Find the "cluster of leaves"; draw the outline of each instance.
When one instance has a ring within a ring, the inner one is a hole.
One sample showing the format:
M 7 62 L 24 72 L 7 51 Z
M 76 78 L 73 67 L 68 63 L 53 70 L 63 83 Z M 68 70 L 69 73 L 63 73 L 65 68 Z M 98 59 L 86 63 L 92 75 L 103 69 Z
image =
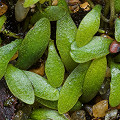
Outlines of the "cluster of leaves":
M 100 5 L 96 5 L 82 20 L 80 24 L 78 30 L 70 15 L 69 10 L 67 4 L 65 0 L 58 0 L 58 6 L 48 6 L 42 13 L 38 12 L 34 14 L 30 22 L 35 26 L 29 30 L 24 39 L 18 39 L 0 48 L 0 79 L 4 76 L 8 86 L 13 95 L 24 102 L 28 104 L 34 104 L 35 99 L 45 106 L 56 110 L 45 109 L 41 109 L 33 111 L 31 118 L 37 120 L 49 118 L 57 120 L 64 120 L 68 119 L 63 115 L 59 115 L 67 112 L 72 109 L 76 109 L 81 107 L 81 103 L 86 103 L 93 99 L 96 95 L 102 84 L 106 73 L 107 64 L 107 60 L 109 60 L 109 65 L 108 65 L 111 69 L 111 78 L 109 104 L 114 107 L 120 104 L 119 81 L 120 73 L 120 65 L 114 62 L 115 61 L 119 62 L 119 54 L 113 60 L 109 55 L 106 60 L 106 55 L 110 54 L 109 47 L 113 41 L 108 38 L 100 36 L 94 36 L 98 31 L 100 26 L 101 12 L 102 7 Z M 45 71 L 47 79 L 33 72 L 27 71 L 38 59 L 42 57 L 42 56 L 48 46 L 48 55 L 45 66 Z M 57 21 L 56 38 L 56 48 L 54 44 L 55 41 L 50 39 L 51 30 L 50 29 L 50 21 Z M 115 38 L 119 43 L 120 25 L 120 20 L 118 17 L 115 22 Z M 17 61 L 15 65 L 9 64 L 10 60 L 18 50 L 18 54 L 19 53 Z M 25 0 L 24 7 L 28 7 L 33 4 L 34 4 L 40 0 Z M 7 18 L 4 15 L 0 17 L 0 31 L 2 31 L 3 24 L 4 24 Z M 65 68 L 70 73 L 66 80 L 64 81 Z M 119 11 L 116 6 L 116 11 Z M 58 54 L 59 51 L 60 57 Z M 44 1 L 40 2 L 43 3 Z

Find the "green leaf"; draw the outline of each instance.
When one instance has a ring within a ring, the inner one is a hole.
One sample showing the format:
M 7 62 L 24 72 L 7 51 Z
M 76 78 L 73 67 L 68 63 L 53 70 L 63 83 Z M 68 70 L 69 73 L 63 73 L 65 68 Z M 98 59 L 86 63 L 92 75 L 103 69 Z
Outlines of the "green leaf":
M 67 10 L 67 13 L 70 13 L 69 10 L 68 4 L 67 4 L 66 0 L 58 0 L 58 6 L 61 7 L 62 7 Z
M 109 45 L 111 44 L 112 40 L 110 40 L 110 39 L 99 36 L 95 36 L 88 44 L 84 46 L 79 48 L 77 46 L 75 41 L 71 46 L 71 50 L 70 54 L 72 58 L 75 62 L 82 63 L 86 62 L 93 59 L 102 57 L 107 55 L 108 53 L 109 55 Z
M 76 111 L 81 109 L 82 107 L 82 103 L 78 100 L 74 106 L 73 105 L 72 109 L 69 110 L 71 111 Z
M 18 49 L 18 48 L 20 45 L 22 41 L 21 38 L 19 41 L 18 39 L 14 41 L 9 44 L 6 45 L 2 47 L 0 47 L 0 80 L 2 78 L 5 73 L 7 66 L 10 60 L 14 55 Z
M 57 6 L 48 6 L 45 10 L 40 13 L 39 11 L 34 14 L 30 22 L 33 24 L 39 20 L 39 19 L 44 17 L 49 19 L 51 21 L 56 21 L 60 19 L 66 14 L 66 10 L 64 8 Z
M 111 71 L 111 77 L 110 90 L 109 103 L 111 107 L 114 107 L 120 104 L 120 64 L 118 64 L 113 62 L 112 61 L 110 65 Z
M 120 42 L 120 19 L 118 17 L 115 22 L 115 37 L 116 41 Z
M 0 17 L 0 33 L 1 31 L 3 26 L 6 20 L 7 19 L 5 15 L 4 15 Z
M 46 1 L 50 1 L 48 0 L 40 0 L 38 1 L 42 4 Z
M 91 40 L 95 34 L 98 30 L 100 25 L 100 19 L 101 11 L 102 7 L 100 5 L 96 5 L 83 19 L 81 22 L 77 31 L 76 38 L 76 42 L 78 47 L 82 47 L 91 41 Z
M 36 97 L 36 101 L 49 108 L 57 110 L 58 108 L 57 109 L 58 101 L 53 101 L 42 99 L 38 97 Z
M 114 2 L 115 12 L 118 13 L 120 12 L 120 0 L 115 0 Z
M 39 98 L 40 97 L 36 97 L 36 101 L 49 108 L 53 109 L 58 110 L 58 106 L 57 108 L 58 104 L 58 101 L 51 101 Z M 82 105 L 80 101 L 77 101 L 77 102 L 70 111 L 74 111 L 79 110 L 81 109 Z
M 64 8 L 66 11 L 66 15 L 64 17 L 57 21 L 56 39 L 56 43 L 59 53 L 61 57 L 61 59 L 67 70 L 68 71 L 70 71 L 71 72 L 78 64 L 73 61 L 69 53 L 70 52 L 70 48 L 73 41 L 75 41 L 76 31 L 77 33 L 77 28 L 70 15 L 69 9 L 67 4 L 66 0 L 58 0 L 58 6 Z
M 34 91 L 32 87 L 32 85 L 28 78 L 24 73 L 23 71 L 9 64 L 6 71 L 5 78 L 6 81 L 9 88 L 13 95 L 17 97 L 19 99 L 28 104 L 33 104 L 34 102 Z
M 31 117 L 32 119 L 37 120 L 44 120 L 48 119 L 57 120 L 68 120 L 64 115 L 60 115 L 57 111 L 48 109 L 44 109 L 40 108 L 42 109 L 35 110 L 32 112 Z
M 83 93 L 81 97 L 80 96 L 80 100 L 84 103 L 88 102 L 94 98 L 98 92 L 104 80 L 105 75 L 107 66 L 107 62 L 106 57 L 104 57 L 97 59 L 93 60 L 85 76 L 84 80 L 83 89 Z
M 41 98 L 44 99 L 54 101 L 58 100 L 59 96 L 59 91 L 50 85 L 47 80 L 39 75 L 32 72 L 26 71 L 23 72 L 27 75 L 27 76 L 31 82 L 34 88 L 34 91 L 36 96 Z
M 58 55 L 54 45 L 54 41 L 50 41 L 49 46 L 48 56 L 46 61 L 45 68 L 45 72 L 48 79 L 48 82 L 54 87 L 59 87 L 62 83 L 64 79 L 64 73 L 65 71 L 64 66 L 59 56 Z
M 29 7 L 34 4 L 38 2 L 40 0 L 25 0 L 24 4 L 23 4 L 25 8 L 28 7 Z
M 67 112 L 75 105 L 79 98 L 82 94 L 82 87 L 84 78 L 88 68 L 89 68 L 90 62 L 87 63 L 81 64 L 80 64 L 76 67 L 68 77 L 65 82 L 60 92 L 60 94 L 58 102 L 58 110 L 60 114 Z
M 48 19 L 44 18 L 40 19 L 35 25 L 34 28 L 30 29 L 26 36 L 25 37 L 20 47 L 18 53 L 19 51 L 18 60 L 16 66 L 21 69 L 27 69 L 39 59 L 43 54 L 46 49 L 47 46 L 50 39 L 50 23 Z
M 62 61 L 64 64 L 67 70 L 68 71 L 72 71 L 78 64 L 74 62 L 70 55 L 70 48 L 73 41 L 75 41 L 75 39 L 77 28 L 75 25 L 75 24 L 69 14 L 66 15 L 61 19 L 57 21 L 57 26 L 56 37 L 56 41 L 57 47 L 59 51 Z

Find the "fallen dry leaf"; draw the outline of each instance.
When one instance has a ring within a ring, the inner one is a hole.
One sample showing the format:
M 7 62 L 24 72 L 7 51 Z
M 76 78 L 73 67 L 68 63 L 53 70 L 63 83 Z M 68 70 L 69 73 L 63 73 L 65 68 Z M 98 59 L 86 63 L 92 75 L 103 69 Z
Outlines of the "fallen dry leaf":
M 84 8 L 84 11 L 89 11 L 90 10 L 90 6 L 88 2 L 84 2 L 86 3 L 80 4 L 80 6 L 83 10 Z
M 42 76 L 44 76 L 45 67 L 44 63 L 41 63 L 41 66 L 39 68 L 35 69 L 34 69 L 28 70 L 32 72 L 33 72 Z
M 7 11 L 8 7 L 7 5 L 1 2 L 0 3 L 0 17 L 2 15 Z

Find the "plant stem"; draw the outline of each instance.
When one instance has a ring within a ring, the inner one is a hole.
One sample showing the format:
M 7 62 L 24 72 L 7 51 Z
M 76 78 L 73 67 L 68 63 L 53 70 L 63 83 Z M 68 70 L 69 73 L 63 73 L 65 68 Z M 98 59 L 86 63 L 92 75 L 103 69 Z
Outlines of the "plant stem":
M 41 4 L 39 3 L 36 4 L 38 9 L 41 14 L 42 11 Z
M 104 14 L 101 14 L 101 17 L 103 21 L 108 23 L 109 22 L 109 18 L 108 20 L 107 18 L 102 15 Z
M 110 0 L 105 0 L 105 4 L 104 11 L 104 15 L 106 18 L 109 12 L 110 6 Z
M 17 34 L 12 32 L 5 29 L 1 32 L 7 36 L 17 38 L 17 39 L 22 38 Z
M 113 26 L 113 22 L 115 15 L 114 0 L 110 0 L 110 25 L 111 29 Z
M 94 3 L 90 0 L 87 0 L 91 7 L 92 9 L 94 7 Z M 110 21 L 101 14 L 101 17 L 103 21 L 108 22 Z
M 98 32 L 103 34 L 106 33 L 105 30 L 99 29 Z
M 106 18 L 108 14 L 110 9 L 110 0 L 105 0 L 104 15 Z M 106 23 L 104 23 L 106 22 L 102 20 L 101 23 L 101 27 L 107 29 L 105 28 L 109 25 Z M 110 21 L 105 21 L 108 22 Z M 103 19 L 104 19 L 104 18 L 103 17 Z

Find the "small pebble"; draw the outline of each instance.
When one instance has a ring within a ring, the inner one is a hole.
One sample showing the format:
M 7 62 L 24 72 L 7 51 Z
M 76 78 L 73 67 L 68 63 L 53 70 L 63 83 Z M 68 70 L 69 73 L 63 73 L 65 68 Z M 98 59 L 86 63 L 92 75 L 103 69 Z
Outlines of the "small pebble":
M 24 0 L 18 0 L 15 6 L 15 17 L 18 22 L 19 22 L 23 21 L 26 17 L 28 13 L 30 8 L 24 8 L 23 6 Z
M 109 88 L 106 93 L 102 95 L 101 96 L 102 99 L 109 100 L 110 90 Z
M 119 43 L 115 40 L 111 43 L 110 47 L 110 51 L 109 49 L 110 53 L 116 53 L 120 51 L 120 43 Z
M 15 115 L 13 119 L 14 120 L 21 120 L 23 116 L 23 111 L 21 110 L 19 110 Z
M 71 120 L 86 120 L 85 113 L 85 111 L 84 110 L 80 110 L 75 112 L 71 115 Z
M 4 103 L 4 106 L 8 107 L 9 106 L 17 104 L 17 99 L 15 97 L 11 96 L 11 97 L 7 99 Z
M 88 105 L 85 105 L 84 107 L 87 112 L 88 112 L 90 116 L 93 116 L 93 113 L 92 106 Z
M 65 113 L 64 116 L 69 120 L 71 120 L 69 113 Z
M 105 79 L 102 85 L 101 86 L 100 91 L 99 89 L 99 93 L 102 95 L 105 94 L 110 87 L 110 79 L 109 78 L 105 78 Z
M 106 113 L 106 112 L 108 109 L 108 100 L 103 100 L 97 103 L 98 104 L 93 105 L 93 116 L 96 117 L 104 117 Z
M 116 109 L 112 110 L 106 113 L 105 118 L 105 120 L 112 120 L 117 118 L 117 115 L 118 111 L 119 110 Z

